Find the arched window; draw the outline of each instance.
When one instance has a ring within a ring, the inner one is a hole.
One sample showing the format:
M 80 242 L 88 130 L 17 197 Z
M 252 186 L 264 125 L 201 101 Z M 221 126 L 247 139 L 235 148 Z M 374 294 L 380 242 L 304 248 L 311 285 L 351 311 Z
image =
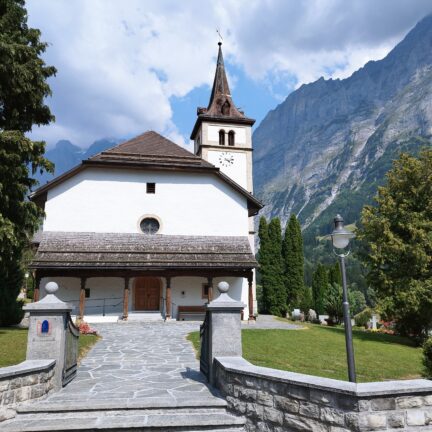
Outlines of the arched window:
M 225 145 L 225 132 L 222 128 L 219 132 L 219 145 Z
M 235 132 L 232 130 L 230 130 L 228 134 L 228 145 L 230 146 L 234 146 L 235 144 Z
M 225 101 L 221 108 L 221 111 L 222 115 L 229 115 L 230 113 L 230 105 L 228 101 Z

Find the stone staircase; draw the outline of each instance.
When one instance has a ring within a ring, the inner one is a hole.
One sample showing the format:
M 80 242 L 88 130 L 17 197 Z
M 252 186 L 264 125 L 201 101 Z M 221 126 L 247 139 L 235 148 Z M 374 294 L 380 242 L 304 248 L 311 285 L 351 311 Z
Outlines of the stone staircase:
M 203 398 L 200 399 L 174 403 L 170 400 L 148 401 L 98 401 L 94 403 L 85 402 L 55 402 L 43 401 L 18 407 L 16 417 L 1 424 L 1 432 L 19 432 L 78 431 L 82 432 L 105 431 L 115 432 L 126 431 L 160 432 L 164 431 L 193 432 L 244 432 L 245 419 L 235 416 L 226 411 L 226 401 L 220 398 Z

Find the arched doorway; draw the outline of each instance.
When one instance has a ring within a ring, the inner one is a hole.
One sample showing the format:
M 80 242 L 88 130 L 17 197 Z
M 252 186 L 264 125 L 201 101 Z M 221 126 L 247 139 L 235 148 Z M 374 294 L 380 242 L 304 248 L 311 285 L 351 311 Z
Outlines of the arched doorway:
M 154 277 L 136 277 L 134 283 L 134 302 L 135 310 L 152 311 L 156 311 L 160 310 L 161 279 Z

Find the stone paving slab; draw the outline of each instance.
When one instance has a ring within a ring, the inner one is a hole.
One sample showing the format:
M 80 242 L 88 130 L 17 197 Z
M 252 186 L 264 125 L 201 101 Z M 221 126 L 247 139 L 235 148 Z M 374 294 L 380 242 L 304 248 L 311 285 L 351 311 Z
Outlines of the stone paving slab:
M 75 379 L 64 388 L 38 403 L 41 408 L 49 404 L 84 402 L 91 403 L 95 402 L 124 401 L 163 401 L 174 406 L 198 399 L 210 400 L 218 397 L 218 393 L 207 384 L 206 379 L 200 372 L 198 363 L 192 345 L 186 338 L 188 333 L 199 330 L 199 323 L 179 323 L 175 325 L 167 325 L 163 323 L 145 323 L 134 322 L 119 325 L 114 323 L 94 325 L 103 338 L 90 351 L 82 361 Z

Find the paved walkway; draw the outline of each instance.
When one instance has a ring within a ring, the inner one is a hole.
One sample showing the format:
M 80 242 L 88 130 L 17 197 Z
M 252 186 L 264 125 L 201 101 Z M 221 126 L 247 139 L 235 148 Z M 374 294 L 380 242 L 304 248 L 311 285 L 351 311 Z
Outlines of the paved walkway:
M 199 330 L 199 323 L 177 323 L 173 324 L 157 323 L 126 323 L 124 324 L 95 324 L 103 339 L 96 344 L 82 361 L 76 378 L 62 390 L 50 396 L 41 403 L 71 403 L 75 402 L 104 403 L 115 402 L 115 404 L 132 402 L 171 403 L 175 405 L 176 401 L 209 397 L 214 398 L 212 391 L 207 385 L 205 377 L 199 372 L 199 365 L 192 346 L 185 338 L 189 332 Z
M 242 328 L 244 329 L 248 328 L 249 329 L 277 329 L 294 330 L 298 330 L 304 328 L 300 325 L 296 325 L 286 322 L 278 320 L 275 316 L 269 315 L 263 315 L 261 314 L 257 316 L 256 324 L 242 323 Z

